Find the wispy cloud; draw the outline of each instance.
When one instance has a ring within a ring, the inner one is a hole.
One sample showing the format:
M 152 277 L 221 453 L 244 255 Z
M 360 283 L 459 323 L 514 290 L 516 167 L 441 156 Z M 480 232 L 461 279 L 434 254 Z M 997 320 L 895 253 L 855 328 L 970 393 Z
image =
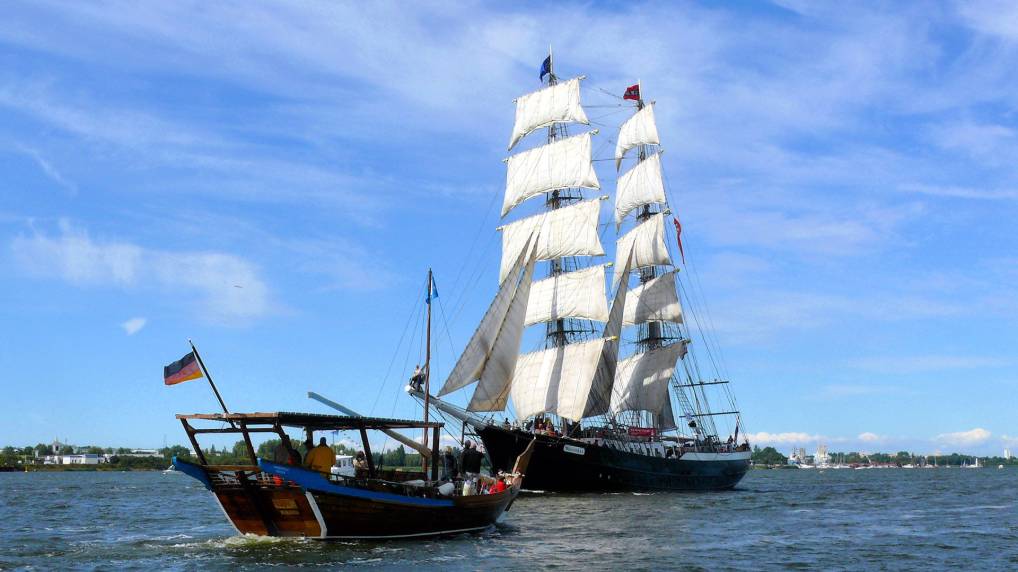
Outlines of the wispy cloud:
M 851 362 L 855 367 L 873 372 L 904 374 L 947 370 L 972 369 L 999 367 L 1009 364 L 1009 360 L 996 357 L 974 356 L 922 355 L 920 356 L 904 356 L 870 357 L 856 359 Z
M 10 246 L 15 258 L 24 269 L 37 275 L 57 277 L 78 286 L 111 286 L 125 289 L 138 288 L 153 288 L 173 292 L 197 293 L 202 317 L 215 321 L 233 322 L 261 317 L 271 310 L 269 290 L 255 264 L 233 255 L 219 252 L 175 252 L 146 248 L 126 242 L 93 240 L 86 231 L 73 227 L 68 221 L 62 220 L 58 235 L 52 236 L 37 232 L 31 235 L 15 237 Z
M 939 186 L 920 184 L 907 184 L 900 187 L 902 191 L 919 194 L 941 197 L 980 200 L 1018 200 L 1018 190 L 1002 189 L 986 189 L 952 186 Z
M 42 155 L 39 151 L 24 146 L 20 146 L 21 151 L 31 157 L 36 163 L 45 175 L 72 195 L 77 194 L 78 188 L 76 184 L 68 179 L 53 165 L 46 159 Z
M 139 332 L 147 324 L 147 319 L 143 317 L 136 317 L 127 320 L 121 324 L 121 328 L 125 331 L 126 335 L 131 336 Z

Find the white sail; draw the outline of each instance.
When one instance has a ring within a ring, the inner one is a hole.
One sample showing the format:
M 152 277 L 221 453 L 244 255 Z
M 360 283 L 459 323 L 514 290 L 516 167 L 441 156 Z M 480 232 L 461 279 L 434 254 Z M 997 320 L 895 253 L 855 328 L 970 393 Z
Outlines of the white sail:
M 516 101 L 516 116 L 509 147 L 510 151 L 523 137 L 537 129 L 557 123 L 574 122 L 584 124 L 590 124 L 580 102 L 580 78 L 575 78 L 519 97 Z
M 639 410 L 648 411 L 658 416 L 661 425 L 674 424 L 673 420 L 663 418 L 671 416 L 670 400 L 668 386 L 677 361 L 686 354 L 686 341 L 681 341 L 673 344 L 634 355 L 618 362 L 611 402 L 611 411 L 615 413 L 630 410 Z
M 676 293 L 675 272 L 667 272 L 633 288 L 629 293 L 622 324 L 629 326 L 654 321 L 682 323 L 683 319 L 681 307 Z
M 549 412 L 574 421 L 582 418 L 591 384 L 595 376 L 605 340 L 597 339 L 588 342 L 569 344 L 522 355 L 518 360 L 513 378 L 511 393 L 514 408 L 518 417 L 522 419 L 536 414 Z
M 620 165 L 624 154 L 630 149 L 639 145 L 660 144 L 654 113 L 654 106 L 652 102 L 636 113 L 621 126 L 617 142 L 615 155 L 617 169 Z
M 524 328 L 523 323 L 526 313 L 536 258 L 531 251 L 524 272 L 497 336 L 493 344 L 479 381 L 467 407 L 467 411 L 504 411 L 508 398 L 510 385 L 518 357 Z
M 624 283 L 617 290 L 613 301 L 609 319 L 606 324 L 603 333 L 604 343 L 595 379 L 591 385 L 583 415 L 587 417 L 608 413 L 618 358 L 619 342 L 622 330 L 624 313 L 627 302 L 628 289 Z M 628 274 L 631 268 L 632 259 L 630 255 L 623 269 L 623 274 Z
M 532 285 L 525 323 L 526 327 L 538 323 L 553 321 L 562 318 L 580 318 L 598 321 L 608 321 L 608 311 L 604 292 L 605 282 L 605 265 L 598 265 L 557 275 L 536 282 Z
M 520 278 L 526 267 L 523 250 L 518 255 L 511 273 L 510 279 L 503 281 L 495 297 L 437 396 L 443 396 L 468 385 L 479 378 L 514 298 Z
M 660 153 L 655 153 L 640 162 L 634 167 L 619 177 L 617 185 L 615 208 L 615 222 L 618 227 L 626 215 L 636 208 L 653 203 L 666 203 L 666 198 L 662 178 Z
M 501 213 L 503 217 L 513 208 L 529 198 L 543 193 L 563 188 L 585 188 L 596 189 L 600 187 L 591 159 L 591 136 L 593 131 L 562 139 L 509 157 L 507 164 L 506 189 Z
M 624 258 L 631 250 L 632 254 L 632 269 L 658 265 L 673 265 L 664 240 L 664 215 L 659 213 L 651 216 L 617 240 L 616 249 L 616 269 L 624 268 Z M 617 283 L 624 273 L 616 272 L 613 283 Z
M 600 209 L 599 198 L 578 203 L 519 220 L 502 227 L 502 259 L 499 277 L 500 282 L 505 279 L 530 236 L 536 236 L 536 259 L 547 260 L 561 257 L 586 255 L 593 256 L 603 255 L 604 251 L 598 236 L 597 227 Z

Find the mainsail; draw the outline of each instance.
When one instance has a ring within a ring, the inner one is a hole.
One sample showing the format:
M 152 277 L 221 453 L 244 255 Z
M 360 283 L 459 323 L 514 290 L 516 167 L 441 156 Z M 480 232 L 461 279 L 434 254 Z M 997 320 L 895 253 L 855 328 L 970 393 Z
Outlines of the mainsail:
M 662 429 L 673 428 L 675 425 L 672 416 L 668 386 L 678 360 L 686 355 L 686 342 L 682 340 L 669 345 L 631 356 L 618 362 L 611 402 L 611 411 L 616 414 L 625 411 L 648 411 L 656 416 Z
M 608 311 L 604 293 L 606 265 L 602 264 L 574 271 L 562 273 L 535 282 L 532 287 L 525 322 L 525 326 L 567 318 L 580 318 L 603 322 L 608 320 Z

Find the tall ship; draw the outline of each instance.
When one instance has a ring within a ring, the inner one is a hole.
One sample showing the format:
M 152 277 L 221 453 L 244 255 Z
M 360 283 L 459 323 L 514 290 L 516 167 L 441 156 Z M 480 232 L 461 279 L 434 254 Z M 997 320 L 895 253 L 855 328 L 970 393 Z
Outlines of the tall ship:
M 540 69 L 541 89 L 517 98 L 501 215 L 502 252 L 497 293 L 436 396 L 428 394 L 428 384 L 411 384 L 406 390 L 441 415 L 454 418 L 482 441 L 494 470 L 507 470 L 535 437 L 532 461 L 524 482 L 526 489 L 552 491 L 719 490 L 734 488 L 747 471 L 751 455 L 735 400 L 723 375 L 716 343 L 689 308 L 699 306 L 696 285 L 682 280 L 676 258 L 685 266 L 679 223 L 666 196 L 654 102 L 645 102 L 637 82 L 612 106 L 631 113 L 614 135 L 614 155 L 607 158 L 618 173 L 614 201 L 602 194 L 592 152 L 598 135 L 581 104 L 581 77 L 559 80 L 550 53 Z M 449 394 L 473 388 L 466 408 L 452 404 Z M 616 234 L 614 260 L 607 260 L 601 237 Z

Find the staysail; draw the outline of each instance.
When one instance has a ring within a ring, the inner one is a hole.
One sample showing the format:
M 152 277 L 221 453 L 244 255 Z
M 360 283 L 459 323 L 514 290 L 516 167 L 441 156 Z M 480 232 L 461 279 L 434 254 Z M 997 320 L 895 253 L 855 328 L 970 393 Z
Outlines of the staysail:
M 511 278 L 503 281 L 495 297 L 438 394 L 442 396 L 462 388 L 479 379 L 509 312 L 510 306 L 514 299 L 522 276 L 527 268 L 525 252 L 533 239 L 529 238 L 520 251 L 511 270 Z
M 519 353 L 530 289 L 536 260 L 531 251 L 519 284 L 495 339 L 480 376 L 479 382 L 467 407 L 467 411 L 503 411 L 507 402 L 509 386 Z

